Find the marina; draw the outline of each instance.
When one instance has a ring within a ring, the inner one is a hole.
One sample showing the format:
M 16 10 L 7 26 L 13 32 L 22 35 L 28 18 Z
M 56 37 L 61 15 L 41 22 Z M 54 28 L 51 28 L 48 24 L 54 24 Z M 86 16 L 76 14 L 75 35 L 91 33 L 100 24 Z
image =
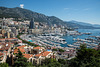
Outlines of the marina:
M 31 34 L 32 35 L 26 35 L 28 34 L 21 36 L 24 40 L 25 40 L 33 43 L 37 45 L 44 46 L 48 46 L 58 48 L 68 47 L 69 48 L 75 48 L 73 49 L 78 48 L 80 48 L 78 47 L 82 44 L 86 44 L 87 46 L 87 48 L 93 48 L 97 47 L 97 46 L 100 41 L 100 33 L 99 35 L 100 31 L 98 32 L 99 29 L 94 30 L 88 29 L 81 29 L 80 31 L 80 29 L 76 31 L 81 32 L 79 33 L 81 34 L 76 36 L 75 34 L 71 35 L 73 34 L 69 35 L 67 34 L 63 36 L 61 35 L 56 35 L 55 33 L 47 34 L 35 35 L 35 36 Z M 88 32 L 90 33 L 83 33 L 85 32 L 89 31 Z
M 55 47 L 56 46 L 60 46 L 62 44 L 66 44 L 68 42 L 65 42 L 65 39 L 59 37 L 59 36 L 45 35 L 46 36 L 42 35 L 40 36 L 28 35 L 24 35 L 22 36 L 21 36 L 24 40 L 34 43 L 38 45 L 46 45 L 51 46 L 51 45 Z M 31 36 L 31 37 L 30 38 L 30 36 Z

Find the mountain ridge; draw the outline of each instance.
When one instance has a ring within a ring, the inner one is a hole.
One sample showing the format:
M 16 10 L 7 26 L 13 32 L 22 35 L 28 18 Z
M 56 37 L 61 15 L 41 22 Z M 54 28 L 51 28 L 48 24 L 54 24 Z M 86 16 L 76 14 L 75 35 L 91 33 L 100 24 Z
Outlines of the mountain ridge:
M 84 28 L 82 29 L 86 28 L 84 29 L 89 28 L 87 29 L 91 28 L 89 29 L 94 28 L 100 28 L 99 26 L 95 26 L 95 27 L 91 25 L 89 26 L 82 24 L 78 22 L 74 23 L 76 21 L 64 21 L 54 16 L 47 16 L 41 13 L 39 13 L 26 9 L 18 7 L 13 8 L 1 7 L 0 8 L 0 18 L 4 18 L 2 17 L 9 18 L 21 18 L 23 20 L 30 20 L 31 18 L 35 18 L 33 19 L 37 22 L 44 22 L 48 24 L 49 26 L 53 26 L 51 25 L 56 24 L 62 26 L 60 25 L 65 26 L 71 27 L 74 28 L 78 27 L 76 28 Z
M 81 28 L 90 29 L 94 29 L 92 28 L 96 29 L 100 29 L 100 25 L 87 23 L 85 22 L 81 22 L 73 20 L 71 21 L 65 21 L 69 26 L 73 26 L 73 28 L 79 28 L 83 29 Z
M 31 20 L 29 19 L 33 18 L 36 20 L 34 21 L 40 22 L 44 22 L 49 23 L 50 22 L 52 24 L 62 25 L 66 26 L 64 22 L 62 22 L 64 21 L 54 16 L 47 16 L 43 14 L 31 11 L 31 10 L 21 8 L 17 7 L 13 8 L 1 7 L 0 8 L 0 18 L 5 17 L 9 18 L 7 17 L 19 18 Z

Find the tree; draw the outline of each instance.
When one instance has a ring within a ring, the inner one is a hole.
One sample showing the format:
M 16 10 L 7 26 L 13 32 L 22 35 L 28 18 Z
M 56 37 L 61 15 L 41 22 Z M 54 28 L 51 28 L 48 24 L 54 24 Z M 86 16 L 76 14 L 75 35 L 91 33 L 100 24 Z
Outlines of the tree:
M 0 67 L 9 67 L 7 63 L 2 63 L 1 62 Z
M 28 63 L 26 58 L 24 57 L 23 56 L 20 50 L 18 48 L 18 53 L 17 53 L 14 65 L 14 67 L 19 67 L 24 66 L 22 67 L 27 67 Z
M 65 65 L 66 63 L 67 62 L 63 59 L 58 59 L 58 62 Z
M 100 67 L 100 51 L 98 51 L 94 49 L 86 48 L 85 45 L 83 45 L 80 47 L 81 48 L 77 50 L 77 54 L 76 58 L 70 60 L 69 63 L 69 67 Z
M 30 61 L 27 66 L 28 67 L 36 67 L 34 66 L 33 65 Z
M 63 49 L 59 49 L 59 52 L 64 52 L 64 50 Z
M 50 63 L 49 62 L 48 67 L 61 67 L 61 64 L 58 62 L 52 62 L 54 63 Z
M 18 59 L 23 57 L 22 53 L 18 48 L 18 54 L 17 52 L 16 56 Z
M 45 58 L 47 59 L 43 60 L 41 66 L 38 67 L 61 67 L 61 64 L 57 61 L 55 60 L 57 59 Z
M 81 44 L 80 47 L 80 49 L 85 49 L 86 48 L 86 44 Z
M 52 51 L 57 51 L 57 49 L 52 49 Z

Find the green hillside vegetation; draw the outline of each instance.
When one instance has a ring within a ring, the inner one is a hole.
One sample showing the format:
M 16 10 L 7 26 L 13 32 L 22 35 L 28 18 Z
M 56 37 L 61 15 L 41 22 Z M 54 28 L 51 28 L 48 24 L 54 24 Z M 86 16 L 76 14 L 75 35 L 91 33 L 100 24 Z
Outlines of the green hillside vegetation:
M 47 16 L 43 14 L 35 12 L 25 9 L 17 7 L 16 8 L 12 8 L 0 7 L 0 18 L 4 18 L 2 17 L 9 18 L 15 18 L 15 20 L 18 20 L 19 17 L 21 20 L 31 20 L 29 19 L 33 18 L 36 20 L 34 21 L 40 22 L 44 22 L 49 24 L 50 25 L 54 24 L 61 25 L 65 25 L 65 22 L 64 22 L 60 19 L 54 16 Z

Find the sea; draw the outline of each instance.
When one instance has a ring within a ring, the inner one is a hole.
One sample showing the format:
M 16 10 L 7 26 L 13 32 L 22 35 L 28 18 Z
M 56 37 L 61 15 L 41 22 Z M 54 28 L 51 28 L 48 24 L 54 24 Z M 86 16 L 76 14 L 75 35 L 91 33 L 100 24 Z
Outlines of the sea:
M 72 36 L 70 35 L 66 35 L 61 38 L 64 38 L 66 41 L 68 43 L 66 44 L 61 44 L 62 47 L 69 47 L 66 45 L 68 44 L 72 44 L 76 41 L 73 40 L 74 37 L 75 39 L 80 38 L 80 39 L 91 38 L 88 36 L 100 36 L 100 29 L 75 29 L 76 31 L 84 33 L 89 33 L 89 32 L 93 34 L 87 35 L 83 34 L 83 35 Z

